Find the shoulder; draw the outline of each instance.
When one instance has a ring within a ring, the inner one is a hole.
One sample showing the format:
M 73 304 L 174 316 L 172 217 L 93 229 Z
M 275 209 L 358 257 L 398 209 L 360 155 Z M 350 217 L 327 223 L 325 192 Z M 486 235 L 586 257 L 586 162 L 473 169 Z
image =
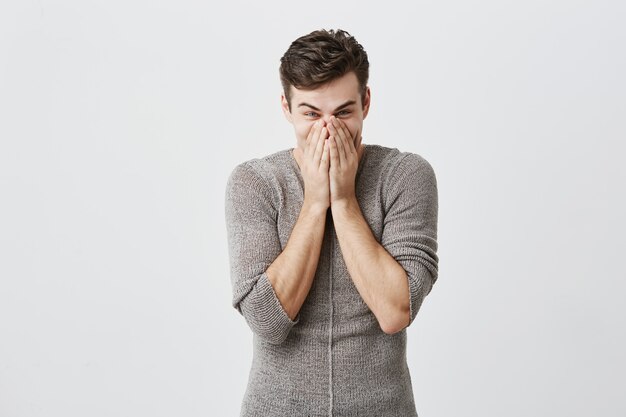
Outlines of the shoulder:
M 395 170 L 395 178 L 400 179 L 404 177 L 408 177 L 423 182 L 436 183 L 436 178 L 434 170 L 430 162 L 420 154 L 412 152 L 400 152 L 399 159 L 397 162 L 397 167 Z
M 251 189 L 271 197 L 274 188 L 285 178 L 289 171 L 290 156 L 289 149 L 284 149 L 264 156 L 249 159 L 238 163 L 231 170 L 228 176 L 227 185 L 227 192 L 231 191 L 238 185 Z
M 249 159 L 239 163 L 232 169 L 228 177 L 229 181 L 245 179 L 246 180 L 252 180 L 256 182 L 263 181 L 268 182 L 273 177 L 279 176 L 288 169 L 290 154 L 290 149 L 284 149 L 261 157 Z
M 380 175 L 383 181 L 388 185 L 396 184 L 409 177 L 414 177 L 421 178 L 422 181 L 436 181 L 434 170 L 429 161 L 419 153 L 399 150 L 401 149 L 369 144 L 368 147 L 368 157 L 371 164 L 377 166 Z

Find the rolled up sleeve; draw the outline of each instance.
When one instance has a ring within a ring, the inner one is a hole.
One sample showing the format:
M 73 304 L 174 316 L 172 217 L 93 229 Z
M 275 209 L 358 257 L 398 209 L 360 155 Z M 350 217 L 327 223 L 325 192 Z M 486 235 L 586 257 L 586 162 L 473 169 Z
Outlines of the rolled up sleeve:
M 225 210 L 232 291 L 232 306 L 242 314 L 252 331 L 260 337 L 273 344 L 280 344 L 286 339 L 292 327 L 299 322 L 299 313 L 292 321 L 281 304 L 266 274 L 266 270 L 282 251 L 276 224 L 277 213 L 272 200 L 272 191 L 267 182 L 252 166 L 245 162 L 236 166 L 228 177 L 225 195 Z
M 398 163 L 390 177 L 385 200 L 385 216 L 381 244 L 405 270 L 408 278 L 409 290 L 410 320 L 408 325 L 412 324 L 425 298 L 430 292 L 438 277 L 437 232 L 438 210 L 438 194 L 436 177 L 431 164 L 418 154 L 408 153 Z

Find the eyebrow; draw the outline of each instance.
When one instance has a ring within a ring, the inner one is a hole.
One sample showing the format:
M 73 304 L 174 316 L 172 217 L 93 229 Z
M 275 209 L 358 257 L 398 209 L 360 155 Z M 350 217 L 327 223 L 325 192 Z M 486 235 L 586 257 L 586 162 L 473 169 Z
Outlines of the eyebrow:
M 355 100 L 348 100 L 335 109 L 335 112 L 353 104 L 357 104 Z M 310 104 L 303 102 L 296 107 L 307 106 L 317 111 L 321 111 L 320 109 Z

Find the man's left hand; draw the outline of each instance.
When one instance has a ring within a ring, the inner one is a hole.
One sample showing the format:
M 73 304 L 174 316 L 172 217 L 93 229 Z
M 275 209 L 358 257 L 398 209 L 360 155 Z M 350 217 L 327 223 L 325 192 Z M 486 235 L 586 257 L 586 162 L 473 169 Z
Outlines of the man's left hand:
M 329 171 L 330 183 L 330 195 L 331 206 L 339 204 L 346 204 L 356 200 L 355 189 L 355 179 L 361 157 L 363 153 L 362 137 L 358 130 L 353 138 L 345 123 L 341 120 L 331 116 L 330 122 L 328 123 L 330 152 L 330 167 Z

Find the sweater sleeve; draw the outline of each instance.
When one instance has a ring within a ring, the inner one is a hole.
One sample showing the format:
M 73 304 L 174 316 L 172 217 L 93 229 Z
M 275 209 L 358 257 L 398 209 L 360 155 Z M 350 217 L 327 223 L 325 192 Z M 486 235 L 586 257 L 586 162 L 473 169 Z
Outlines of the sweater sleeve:
M 232 291 L 233 289 L 232 305 L 245 319 L 252 331 L 260 337 L 273 344 L 280 344 L 285 340 L 291 328 L 299 322 L 300 314 L 291 320 L 282 306 L 266 274 L 266 270 L 282 251 L 276 224 L 277 213 L 272 201 L 272 192 L 267 183 L 252 166 L 245 162 L 234 167 L 227 181 L 225 197 L 225 210 Z
M 385 201 L 386 209 L 381 244 L 406 271 L 409 285 L 410 325 L 414 320 L 424 299 L 430 292 L 438 276 L 437 233 L 438 203 L 438 195 L 436 177 L 432 166 L 422 157 L 414 153 L 407 153 L 398 164 L 391 176 Z

